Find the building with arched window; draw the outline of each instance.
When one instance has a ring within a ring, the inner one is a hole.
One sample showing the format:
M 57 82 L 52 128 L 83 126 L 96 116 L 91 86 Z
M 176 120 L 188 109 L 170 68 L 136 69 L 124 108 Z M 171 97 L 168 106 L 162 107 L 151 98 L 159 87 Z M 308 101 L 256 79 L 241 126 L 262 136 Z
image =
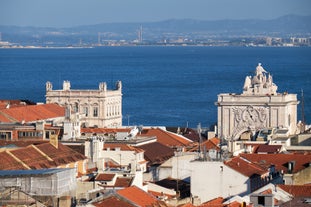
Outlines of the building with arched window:
M 297 106 L 299 102 L 296 94 L 290 94 L 286 92 L 282 93 L 277 93 L 277 85 L 273 82 L 271 74 L 269 73 L 259 64 L 256 68 L 254 76 L 246 76 L 242 94 L 228 93 L 223 93 L 218 95 L 217 105 L 218 111 L 218 137 L 231 141 L 237 141 L 239 140 L 250 141 L 253 136 L 260 130 L 267 128 L 279 128 L 288 130 L 288 135 L 292 135 L 297 133 Z
M 66 118 L 71 118 L 72 120 L 73 115 L 78 115 L 79 120 L 82 127 L 117 127 L 122 126 L 122 85 L 120 80 L 116 84 L 116 88 L 112 90 L 108 90 L 105 82 L 100 83 L 98 90 L 72 90 L 69 81 L 63 81 L 63 88 L 59 90 L 53 90 L 52 83 L 47 81 L 46 86 L 46 103 L 56 103 L 62 106 L 66 107 Z

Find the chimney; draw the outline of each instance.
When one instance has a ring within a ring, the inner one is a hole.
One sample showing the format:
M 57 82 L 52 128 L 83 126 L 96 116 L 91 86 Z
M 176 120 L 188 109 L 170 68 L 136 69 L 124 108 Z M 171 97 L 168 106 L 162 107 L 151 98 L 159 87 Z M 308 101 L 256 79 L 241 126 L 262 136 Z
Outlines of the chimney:
M 54 146 L 54 147 L 58 149 L 58 135 L 56 134 L 51 134 L 50 137 L 50 144 Z

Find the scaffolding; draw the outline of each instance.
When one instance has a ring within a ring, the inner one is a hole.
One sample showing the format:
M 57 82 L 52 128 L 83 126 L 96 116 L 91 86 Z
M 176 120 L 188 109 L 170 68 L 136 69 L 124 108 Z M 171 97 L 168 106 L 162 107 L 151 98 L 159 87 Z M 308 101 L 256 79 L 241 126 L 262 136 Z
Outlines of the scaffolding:
M 8 204 L 26 202 L 26 201 L 33 202 L 32 198 L 37 198 L 37 199 L 46 203 L 46 206 L 57 206 L 57 199 L 63 196 L 68 196 L 72 197 L 75 196 L 76 186 L 76 175 L 75 169 L 71 168 L 57 168 L 55 169 L 27 170 L 8 170 L 0 171 L 0 205 L 6 205 Z

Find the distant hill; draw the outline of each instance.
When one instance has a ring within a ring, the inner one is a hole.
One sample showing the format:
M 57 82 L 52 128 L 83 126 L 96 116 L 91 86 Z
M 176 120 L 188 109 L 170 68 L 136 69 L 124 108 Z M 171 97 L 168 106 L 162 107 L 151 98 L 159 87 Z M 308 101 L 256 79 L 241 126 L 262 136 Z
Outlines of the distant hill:
M 275 19 L 269 20 L 250 19 L 248 20 L 218 20 L 214 21 L 187 19 L 174 19 L 156 22 L 119 23 L 107 23 L 64 28 L 36 27 L 0 26 L 3 41 L 18 42 L 38 42 L 50 40 L 51 41 L 67 41 L 76 42 L 82 39 L 85 41 L 97 41 L 97 37 L 100 32 L 102 39 L 131 40 L 137 38 L 137 33 L 140 27 L 143 26 L 143 31 L 144 39 L 154 40 L 169 37 L 188 36 L 192 38 L 222 37 L 251 36 L 265 35 L 282 37 L 299 36 L 310 36 L 311 32 L 311 16 L 286 15 Z
M 220 20 L 210 21 L 204 20 L 182 19 L 179 20 L 175 19 L 157 22 L 126 23 L 110 23 L 93 25 L 76 27 L 72 28 L 67 28 L 73 31 L 81 31 L 96 32 L 100 31 L 123 32 L 127 32 L 131 31 L 136 30 L 142 25 L 145 30 L 157 32 L 172 32 L 176 33 L 180 32 L 185 33 L 201 32 L 220 33 L 224 32 L 229 33 L 246 33 L 248 34 L 257 33 L 311 33 L 311 16 L 306 16 L 288 15 L 276 19 L 268 20 L 260 20 L 256 19 L 248 20 Z

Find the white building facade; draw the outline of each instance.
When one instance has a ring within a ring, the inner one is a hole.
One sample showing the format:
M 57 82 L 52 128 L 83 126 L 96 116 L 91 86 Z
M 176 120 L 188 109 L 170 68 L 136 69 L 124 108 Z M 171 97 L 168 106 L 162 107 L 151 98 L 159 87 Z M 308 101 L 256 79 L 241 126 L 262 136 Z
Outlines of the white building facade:
M 54 90 L 51 82 L 46 82 L 46 103 L 55 103 L 60 105 L 66 107 L 66 117 L 69 118 L 73 114 L 81 114 L 81 125 L 88 127 L 118 127 L 122 126 L 122 86 L 121 81 L 117 81 L 115 90 L 108 90 L 105 82 L 99 83 L 99 90 L 72 90 L 69 81 L 63 81 L 63 89 L 59 90 Z
M 290 135 L 297 133 L 297 107 L 298 103 L 296 94 L 280 93 L 277 92 L 277 87 L 275 83 L 273 83 L 272 77 L 260 64 L 256 67 L 255 76 L 246 76 L 242 94 L 226 93 L 218 95 L 217 105 L 218 109 L 218 137 L 230 140 L 238 140 L 245 134 L 249 134 L 249 140 L 255 133 L 264 128 L 281 128 L 288 129 Z
M 191 173 L 191 195 L 199 197 L 202 203 L 211 200 L 215 198 L 220 197 L 226 198 L 231 196 L 246 193 L 244 194 L 250 193 L 250 182 L 249 178 L 228 167 L 222 162 L 218 161 L 212 162 L 206 162 L 196 161 L 190 163 Z

